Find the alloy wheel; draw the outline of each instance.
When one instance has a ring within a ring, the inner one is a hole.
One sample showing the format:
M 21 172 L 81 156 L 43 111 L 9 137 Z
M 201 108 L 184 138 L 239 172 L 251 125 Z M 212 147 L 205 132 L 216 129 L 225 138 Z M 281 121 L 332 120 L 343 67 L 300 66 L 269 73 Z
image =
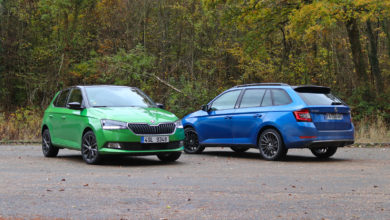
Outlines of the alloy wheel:
M 185 131 L 184 150 L 185 152 L 190 154 L 201 153 L 204 149 L 204 147 L 200 146 L 198 138 L 198 136 L 195 130 L 191 128 L 186 128 Z
M 99 156 L 98 148 L 95 135 L 94 135 L 92 131 L 88 131 L 83 137 L 82 146 L 81 152 L 82 150 L 82 156 L 85 162 L 89 164 L 94 164 L 98 162 Z
M 282 139 L 279 133 L 274 129 L 268 129 L 261 133 L 261 134 L 259 138 L 259 149 L 261 154 L 264 159 L 269 160 L 278 160 L 282 159 L 286 156 L 287 152 L 287 150 L 284 146 Z
M 44 156 L 47 157 L 53 157 L 57 156 L 58 152 L 59 152 L 59 148 L 56 147 L 52 145 L 50 133 L 48 129 L 45 129 L 42 134 L 42 151 Z
M 279 142 L 276 136 L 271 132 L 269 132 L 261 136 L 261 138 L 260 145 L 261 149 L 264 153 L 266 155 L 269 157 L 273 157 L 277 152 L 279 144 Z
M 44 132 L 42 136 L 42 150 L 45 155 L 48 154 L 49 150 L 50 150 L 51 142 L 50 136 L 48 132 Z

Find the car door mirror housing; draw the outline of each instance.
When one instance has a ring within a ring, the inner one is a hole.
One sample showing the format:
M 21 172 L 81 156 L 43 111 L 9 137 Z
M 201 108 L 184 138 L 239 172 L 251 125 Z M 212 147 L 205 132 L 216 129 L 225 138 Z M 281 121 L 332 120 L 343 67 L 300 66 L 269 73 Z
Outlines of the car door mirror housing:
M 81 110 L 82 108 L 81 104 L 78 102 L 71 102 L 67 104 L 68 108 L 77 110 Z
M 207 105 L 202 105 L 201 108 L 201 110 L 208 112 L 210 111 L 210 109 L 209 105 L 205 104 Z
M 164 109 L 165 108 L 164 104 L 160 103 L 156 103 L 156 106 L 161 109 Z

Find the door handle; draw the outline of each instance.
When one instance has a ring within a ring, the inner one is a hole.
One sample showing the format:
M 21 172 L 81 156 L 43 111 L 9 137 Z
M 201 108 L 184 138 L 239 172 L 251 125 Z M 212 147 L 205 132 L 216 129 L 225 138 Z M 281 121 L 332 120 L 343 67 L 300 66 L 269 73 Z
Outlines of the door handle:
M 50 119 L 51 118 L 55 117 L 53 115 L 49 115 Z
M 61 116 L 62 119 L 66 119 L 66 116 Z
M 262 116 L 263 115 L 259 113 L 257 114 L 256 114 L 252 117 L 257 118 L 261 118 Z
M 225 116 L 225 119 L 232 119 L 232 116 Z

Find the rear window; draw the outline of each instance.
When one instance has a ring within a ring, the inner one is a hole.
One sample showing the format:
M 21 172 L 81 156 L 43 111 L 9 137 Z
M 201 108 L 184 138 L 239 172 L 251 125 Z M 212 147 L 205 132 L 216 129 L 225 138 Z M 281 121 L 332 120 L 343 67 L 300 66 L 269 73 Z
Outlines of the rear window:
M 298 94 L 304 101 L 307 105 L 340 105 L 345 103 L 331 93 L 317 93 L 301 92 L 297 92 Z
M 278 89 L 272 89 L 273 106 L 274 105 L 286 105 L 291 103 L 292 101 L 290 97 L 284 90 Z

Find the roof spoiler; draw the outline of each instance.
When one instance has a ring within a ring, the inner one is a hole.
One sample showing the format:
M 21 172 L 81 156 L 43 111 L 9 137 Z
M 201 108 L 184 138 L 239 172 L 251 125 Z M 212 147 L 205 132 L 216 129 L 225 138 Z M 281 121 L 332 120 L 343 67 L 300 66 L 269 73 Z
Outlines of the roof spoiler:
M 307 93 L 322 93 L 326 94 L 330 93 L 330 89 L 329 87 L 319 86 L 306 85 L 304 86 L 294 86 L 293 89 L 298 92 Z

